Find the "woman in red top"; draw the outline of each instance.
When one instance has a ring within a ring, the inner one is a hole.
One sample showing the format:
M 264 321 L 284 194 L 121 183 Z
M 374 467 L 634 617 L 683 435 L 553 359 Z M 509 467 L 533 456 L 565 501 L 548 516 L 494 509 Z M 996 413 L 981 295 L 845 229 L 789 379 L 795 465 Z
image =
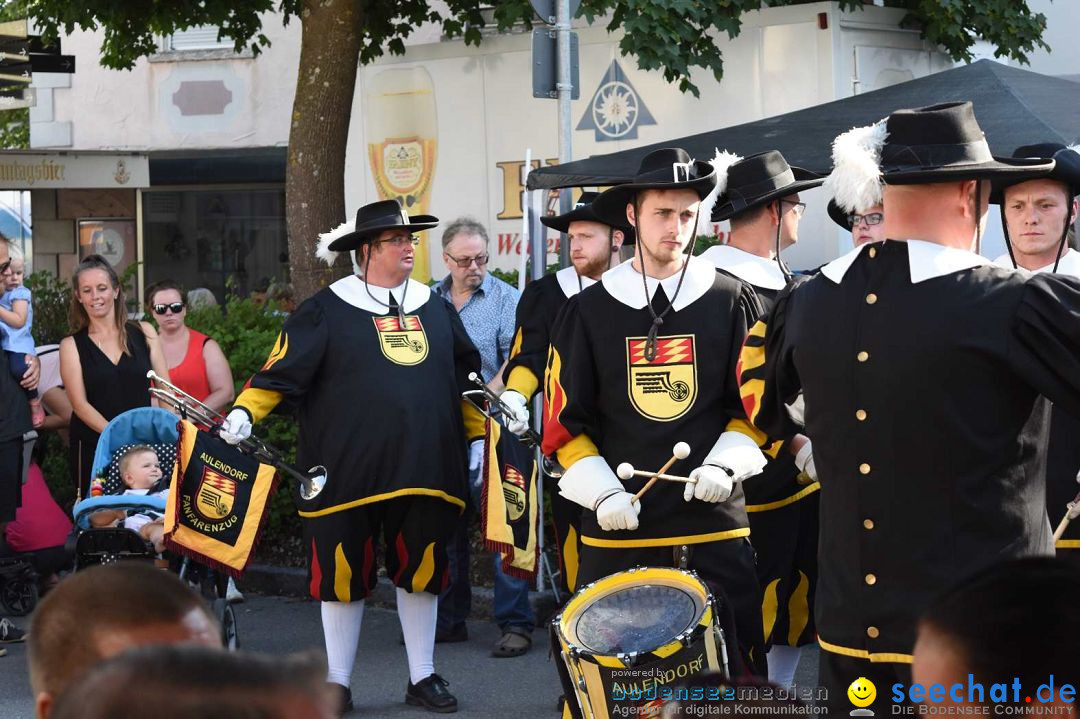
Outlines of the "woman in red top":
M 236 393 L 230 366 L 218 343 L 198 331 L 189 328 L 185 325 L 187 301 L 186 292 L 173 280 L 163 280 L 152 285 L 146 292 L 147 309 L 155 316 L 159 329 L 159 339 L 169 370 L 170 381 L 181 389 L 220 413 L 232 403 Z

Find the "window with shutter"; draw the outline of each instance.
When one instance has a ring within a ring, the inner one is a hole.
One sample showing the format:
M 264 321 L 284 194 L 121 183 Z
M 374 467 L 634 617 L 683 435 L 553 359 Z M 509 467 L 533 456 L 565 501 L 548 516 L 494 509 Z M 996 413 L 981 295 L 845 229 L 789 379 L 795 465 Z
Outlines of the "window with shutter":
M 218 39 L 219 27 L 207 25 L 192 27 L 166 36 L 163 50 L 170 51 L 204 50 L 223 49 L 232 49 L 234 45 L 232 40 L 226 37 Z

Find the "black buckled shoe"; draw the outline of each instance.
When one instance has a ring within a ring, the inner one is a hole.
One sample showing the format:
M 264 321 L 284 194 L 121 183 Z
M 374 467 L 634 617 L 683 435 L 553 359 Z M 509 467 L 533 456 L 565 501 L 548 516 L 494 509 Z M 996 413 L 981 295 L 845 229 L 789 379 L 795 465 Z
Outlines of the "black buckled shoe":
M 441 713 L 452 713 L 457 711 L 457 700 L 447 689 L 449 683 L 437 674 L 433 674 L 414 685 L 410 682 L 407 687 L 405 700 L 408 705 L 421 706 L 430 711 Z

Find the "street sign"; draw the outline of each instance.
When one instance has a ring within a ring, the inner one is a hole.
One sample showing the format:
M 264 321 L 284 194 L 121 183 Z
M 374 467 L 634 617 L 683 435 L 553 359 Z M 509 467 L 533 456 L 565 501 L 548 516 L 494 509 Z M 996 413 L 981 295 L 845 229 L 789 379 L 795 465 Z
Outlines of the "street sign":
M 38 36 L 20 37 L 9 37 L 0 35 L 0 52 L 12 52 L 16 53 L 25 52 L 36 54 L 58 55 L 61 51 L 61 43 L 59 37 L 50 44 L 46 44 L 42 37 Z
M 556 23 L 556 6 L 557 0 L 530 0 L 531 4 L 540 20 L 546 24 L 553 25 Z M 569 16 L 573 19 L 579 10 L 581 0 L 569 0 Z
M 0 87 L 26 87 L 32 82 L 30 58 L 27 54 L 0 53 Z
M 558 73 L 556 31 L 548 28 L 539 28 L 532 31 L 532 73 L 533 97 L 558 99 L 557 83 Z M 570 69 L 573 101 L 580 98 L 578 33 L 570 32 Z
M 71 55 L 47 54 L 32 54 L 28 56 L 33 73 L 75 73 L 75 56 Z

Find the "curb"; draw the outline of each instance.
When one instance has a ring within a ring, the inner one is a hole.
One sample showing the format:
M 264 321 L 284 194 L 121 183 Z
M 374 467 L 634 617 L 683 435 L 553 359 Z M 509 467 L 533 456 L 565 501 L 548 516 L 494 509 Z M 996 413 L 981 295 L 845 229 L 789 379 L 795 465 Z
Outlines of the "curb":
M 239 584 L 241 591 L 251 591 L 264 595 L 303 598 L 309 598 L 306 569 L 258 564 L 251 564 L 246 570 Z M 494 619 L 494 593 L 491 587 L 472 587 L 472 609 L 470 617 L 476 619 Z M 530 594 L 530 603 L 538 620 L 538 627 L 556 612 L 559 606 L 551 590 L 538 591 L 532 590 Z M 371 605 L 389 608 L 396 608 L 396 588 L 386 577 L 380 575 L 376 586 L 366 601 Z

